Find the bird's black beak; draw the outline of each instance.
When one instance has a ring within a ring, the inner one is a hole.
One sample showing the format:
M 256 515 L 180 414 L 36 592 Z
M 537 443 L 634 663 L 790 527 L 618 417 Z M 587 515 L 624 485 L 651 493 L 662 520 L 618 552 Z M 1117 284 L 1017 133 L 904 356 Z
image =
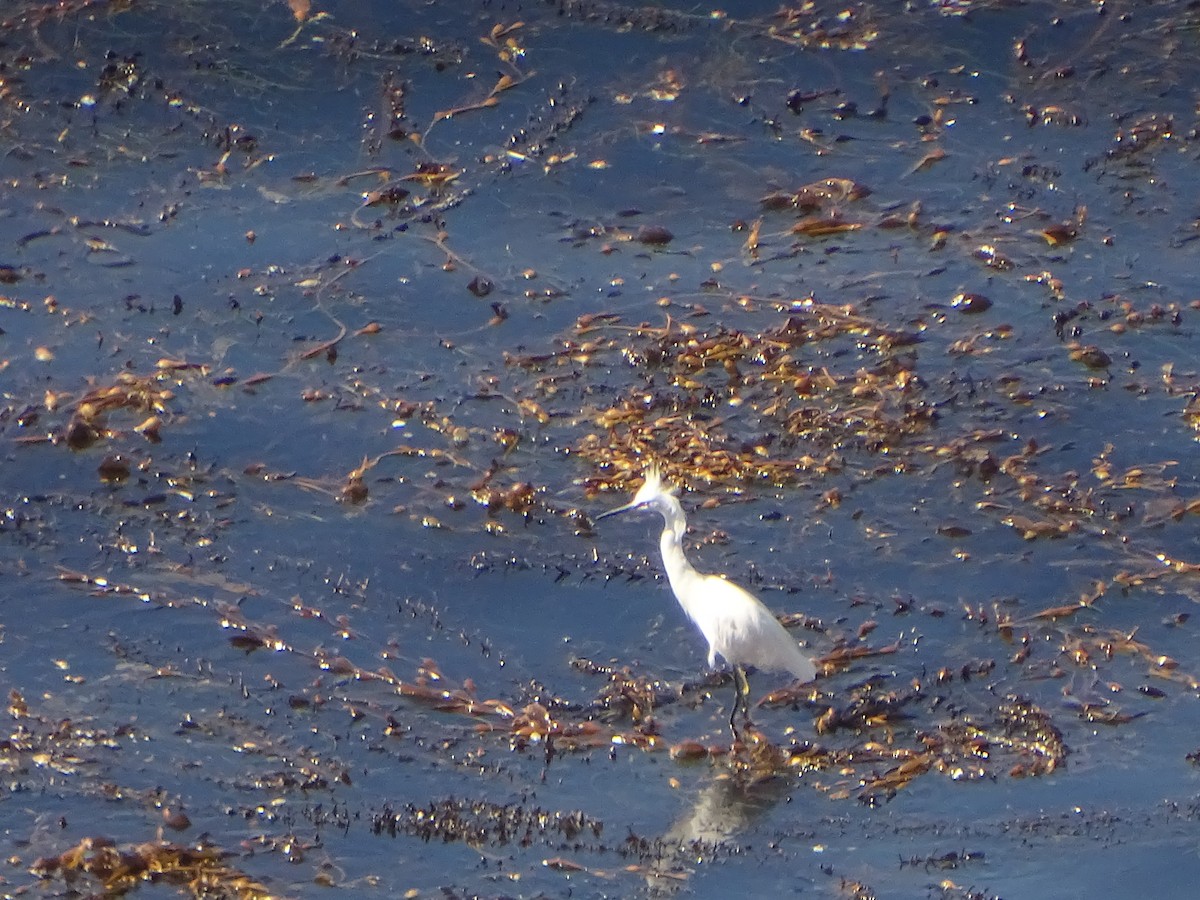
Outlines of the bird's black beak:
M 640 504 L 630 503 L 605 512 L 595 517 L 594 522 L 632 510 L 640 507 Z

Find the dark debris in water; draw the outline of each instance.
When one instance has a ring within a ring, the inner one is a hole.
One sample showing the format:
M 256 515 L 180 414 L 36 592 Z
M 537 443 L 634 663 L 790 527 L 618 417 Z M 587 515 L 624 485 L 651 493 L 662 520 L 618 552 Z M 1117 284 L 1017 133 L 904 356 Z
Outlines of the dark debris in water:
M 534 842 L 570 845 L 581 839 L 599 839 L 603 830 L 603 823 L 579 811 L 555 812 L 519 805 L 503 806 L 476 800 L 456 800 L 452 798 L 433 802 L 421 808 L 409 805 L 399 812 L 384 808 L 373 816 L 371 826 L 374 833 L 391 835 L 406 834 L 425 841 L 462 842 L 474 847 L 501 846 L 514 843 L 526 846 Z

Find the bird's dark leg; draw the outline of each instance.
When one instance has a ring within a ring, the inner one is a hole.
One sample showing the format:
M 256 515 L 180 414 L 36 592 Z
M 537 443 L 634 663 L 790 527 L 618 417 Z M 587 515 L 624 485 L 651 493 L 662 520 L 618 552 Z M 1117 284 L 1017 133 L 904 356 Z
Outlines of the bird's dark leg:
M 741 736 L 736 723 L 740 711 L 744 723 L 749 723 L 748 697 L 750 689 L 747 674 L 741 665 L 733 665 L 735 689 L 735 702 L 732 709 L 730 719 L 730 727 L 735 741 L 741 740 Z
M 740 689 L 739 680 L 736 667 L 734 671 L 735 693 L 735 701 L 731 708 L 731 713 L 729 723 L 732 735 L 735 743 L 741 739 L 737 728 L 736 721 L 737 714 L 740 706 Z

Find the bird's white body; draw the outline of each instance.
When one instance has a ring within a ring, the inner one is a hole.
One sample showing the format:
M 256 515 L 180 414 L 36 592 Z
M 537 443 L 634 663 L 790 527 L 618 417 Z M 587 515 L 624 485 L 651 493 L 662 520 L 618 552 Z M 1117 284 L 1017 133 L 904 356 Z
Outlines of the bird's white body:
M 796 642 L 761 601 L 736 584 L 716 575 L 699 573 L 687 559 L 682 546 L 686 523 L 680 503 L 674 495 L 659 492 L 654 502 L 645 504 L 663 515 L 665 526 L 660 538 L 660 548 L 664 567 L 673 592 L 684 612 L 700 631 L 708 643 L 708 665 L 714 668 L 718 654 L 729 666 L 749 666 L 766 670 L 788 672 L 802 682 L 812 681 L 816 674 L 815 667 Z
M 719 656 L 738 673 L 745 667 L 788 672 L 802 682 L 812 681 L 817 673 L 814 664 L 768 609 L 755 597 L 739 586 L 718 576 L 698 572 L 685 557 L 682 542 L 687 525 L 682 507 L 677 497 L 664 485 L 656 465 L 647 470 L 644 483 L 629 504 L 604 514 L 609 515 L 635 509 L 651 509 L 662 515 L 664 526 L 660 539 L 662 560 L 673 593 L 686 614 L 701 632 L 708 643 L 708 663 L 711 668 Z

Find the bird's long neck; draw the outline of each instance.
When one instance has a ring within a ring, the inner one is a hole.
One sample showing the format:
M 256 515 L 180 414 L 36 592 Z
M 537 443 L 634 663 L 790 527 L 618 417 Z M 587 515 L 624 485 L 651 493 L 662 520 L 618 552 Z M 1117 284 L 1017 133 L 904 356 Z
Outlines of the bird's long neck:
M 664 528 L 660 537 L 660 546 L 664 567 L 677 596 L 680 596 L 679 586 L 689 578 L 698 574 L 684 554 L 682 541 L 686 530 L 686 521 L 681 505 L 676 497 L 668 495 L 663 497 L 657 507 L 664 520 Z

